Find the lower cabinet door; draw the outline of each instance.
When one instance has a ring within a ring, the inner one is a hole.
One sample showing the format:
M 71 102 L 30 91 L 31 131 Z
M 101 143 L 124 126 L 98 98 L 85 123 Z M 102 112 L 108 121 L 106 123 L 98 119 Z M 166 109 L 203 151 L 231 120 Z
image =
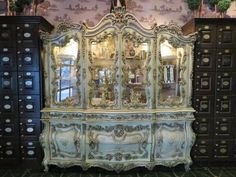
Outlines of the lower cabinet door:
M 191 146 L 190 148 L 189 146 L 190 142 L 187 136 L 186 124 L 183 120 L 183 122 L 180 121 L 176 122 L 169 121 L 171 122 L 166 121 L 164 122 L 156 123 L 154 127 L 155 127 L 155 131 L 156 131 L 154 135 L 155 137 L 155 142 L 154 157 L 156 161 L 162 161 L 166 163 L 168 163 L 168 161 L 172 161 L 173 163 L 177 160 L 180 160 L 185 158 L 187 152 L 190 151 Z
M 80 124 L 72 122 L 65 122 L 65 124 L 62 120 L 61 122 L 50 122 L 50 133 L 49 137 L 50 147 L 49 145 L 50 151 L 50 158 L 51 160 L 55 160 L 59 159 L 61 161 L 69 161 L 67 160 L 73 161 L 82 159 L 81 146 L 82 140 L 82 127 Z
M 87 124 L 86 131 L 86 161 L 90 163 L 103 162 L 103 161 L 120 163 L 125 162 L 139 162 L 150 161 L 151 147 L 151 123 L 140 122 L 130 123 L 102 123 L 91 123 Z

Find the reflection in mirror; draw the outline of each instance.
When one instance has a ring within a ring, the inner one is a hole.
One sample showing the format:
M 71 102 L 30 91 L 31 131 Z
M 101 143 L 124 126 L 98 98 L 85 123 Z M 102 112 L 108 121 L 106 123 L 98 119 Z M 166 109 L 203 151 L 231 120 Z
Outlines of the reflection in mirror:
M 147 42 L 141 42 L 139 43 L 129 38 L 126 38 L 124 42 L 124 54 L 126 67 L 125 78 L 124 77 L 125 82 L 123 85 L 125 89 L 124 90 L 123 96 L 124 100 L 124 105 L 137 106 L 145 105 L 147 101 L 146 90 L 147 75 L 146 68 L 147 59 L 148 55 L 148 51 L 149 47 Z
M 162 76 L 161 81 L 162 79 L 162 84 L 160 92 L 160 103 L 169 104 L 175 105 L 180 103 L 181 102 L 180 87 L 181 76 L 180 75 L 180 64 L 182 59 L 184 55 L 184 49 L 182 48 L 176 48 L 171 45 L 168 41 L 169 40 L 164 40 L 163 42 L 162 40 L 160 47 L 162 67 Z
M 107 35 L 104 40 L 100 41 L 92 41 L 91 44 L 91 52 L 92 56 L 91 63 L 91 79 L 92 83 L 91 85 L 92 87 L 90 93 L 90 104 L 95 107 L 100 106 L 110 106 L 114 104 L 115 103 L 114 84 L 114 77 L 115 56 L 115 40 L 113 36 L 111 35 Z
M 60 47 L 56 46 L 53 51 L 56 59 L 56 72 L 57 82 L 56 97 L 56 101 L 59 102 L 70 102 L 70 104 L 79 104 L 77 84 L 77 79 L 76 75 L 78 67 L 77 66 L 78 43 L 76 42 L 72 39 L 70 39 L 70 40 L 64 47 Z

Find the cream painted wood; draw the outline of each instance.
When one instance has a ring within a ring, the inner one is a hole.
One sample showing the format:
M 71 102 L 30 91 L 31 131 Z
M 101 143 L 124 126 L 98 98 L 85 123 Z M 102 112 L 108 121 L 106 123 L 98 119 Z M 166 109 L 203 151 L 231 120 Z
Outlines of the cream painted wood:
M 172 166 L 183 163 L 188 170 L 191 163 L 190 151 L 195 139 L 195 135 L 192 130 L 191 125 L 194 119 L 191 103 L 193 50 L 193 44 L 195 40 L 195 35 L 183 36 L 180 28 L 173 24 L 154 27 L 150 29 L 143 28 L 135 17 L 122 7 L 116 7 L 113 12 L 108 14 L 94 27 L 88 27 L 84 24 L 73 24 L 61 23 L 52 35 L 42 33 L 45 49 L 43 62 L 44 66 L 45 86 L 45 107 L 42 111 L 42 120 L 44 127 L 40 139 L 44 152 L 43 164 L 46 172 L 49 165 L 56 165 L 62 168 L 77 165 L 85 169 L 92 167 L 98 167 L 119 172 L 141 166 L 151 169 L 157 165 Z M 162 45 L 170 47 L 172 53 L 164 56 L 161 50 Z M 130 45 L 131 49 L 127 50 Z

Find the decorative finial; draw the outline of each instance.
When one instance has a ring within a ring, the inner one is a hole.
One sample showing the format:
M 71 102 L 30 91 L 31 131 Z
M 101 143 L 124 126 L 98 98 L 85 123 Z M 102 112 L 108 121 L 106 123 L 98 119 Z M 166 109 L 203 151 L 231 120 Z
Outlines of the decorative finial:
M 122 6 L 120 2 L 120 0 L 117 0 L 116 8 L 117 7 L 122 7 Z

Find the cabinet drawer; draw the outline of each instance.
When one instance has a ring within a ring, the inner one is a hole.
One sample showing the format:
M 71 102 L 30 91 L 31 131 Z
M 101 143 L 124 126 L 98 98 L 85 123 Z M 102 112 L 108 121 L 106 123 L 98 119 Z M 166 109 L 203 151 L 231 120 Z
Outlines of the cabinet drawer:
M 206 115 L 206 114 L 210 115 L 214 113 L 213 109 L 214 107 L 214 97 L 212 96 L 195 96 L 194 98 L 193 105 L 194 109 L 195 107 L 196 113 L 196 114 L 200 116 L 201 115 Z
M 217 73 L 217 89 L 216 87 L 217 94 L 222 94 L 231 95 L 236 94 L 236 73 L 228 72 L 220 72 L 222 73 Z
M 26 119 L 20 119 L 20 134 L 21 138 L 33 138 L 37 140 L 40 133 L 40 121 L 39 117 L 38 119 L 24 118 Z
M 235 98 L 236 98 L 235 96 L 224 96 L 218 95 L 216 98 L 216 115 L 219 116 L 234 116 L 235 112 L 235 100 L 236 102 Z
M 197 46 L 203 46 L 205 47 L 214 46 L 216 41 L 216 25 L 212 24 L 207 24 L 208 23 L 204 24 L 198 24 L 196 28 L 197 32 L 198 32 L 197 39 Z
M 233 140 L 234 135 L 235 121 L 233 117 L 219 117 L 214 120 L 215 127 L 214 125 L 215 129 L 214 136 L 217 137 L 232 138 Z
M 211 48 L 198 48 L 197 50 L 196 48 L 195 57 L 195 61 L 194 66 L 195 64 L 195 70 L 198 71 L 214 71 L 215 69 L 215 61 L 216 53 L 215 55 L 216 50 Z
M 194 90 L 195 94 L 214 94 L 214 89 L 212 88 L 215 88 L 215 76 L 213 72 L 195 72 L 194 81 Z
M 0 141 L 1 142 L 0 149 L 0 159 L 3 160 L 18 160 L 19 156 L 19 146 L 18 141 L 14 140 L 16 139 L 10 139 L 6 138 L 1 140 Z
M 196 117 L 195 121 L 193 123 L 193 129 L 194 131 L 197 135 L 203 137 L 201 136 L 206 136 L 206 137 L 210 135 L 211 134 L 213 125 L 211 124 L 212 120 L 211 122 L 211 117 L 209 116 L 203 116 L 201 117 Z
M 111 124 L 103 122 L 105 123 L 93 124 L 88 124 L 86 128 L 86 161 L 102 161 L 121 162 L 128 161 L 130 162 L 139 160 L 146 161 L 150 161 L 151 149 L 151 124 L 143 122 L 136 122 L 135 124 L 129 123 L 113 123 Z
M 17 51 L 18 70 L 19 71 L 39 71 L 39 66 L 38 49 L 36 48 L 19 48 Z
M 219 48 L 217 51 L 217 55 L 216 66 L 218 71 L 234 71 L 236 66 L 236 53 L 235 49 L 227 48 Z
M 22 94 L 39 94 L 40 85 L 39 78 L 39 72 L 20 72 L 18 73 L 19 83 L 19 93 Z
M 8 117 L 11 116 L 16 116 L 17 118 L 18 114 L 17 116 L 18 108 L 18 96 L 14 95 L 0 95 L 0 115 Z
M 197 139 L 192 149 L 192 152 L 191 153 L 193 158 L 199 161 L 208 161 L 211 157 L 212 159 L 212 140 L 208 139 L 198 138 Z
M 18 121 L 17 119 L 13 119 L 5 118 L 6 119 L 1 119 L 0 124 L 0 137 L 14 137 L 18 136 L 19 132 L 18 134 Z
M 22 139 L 20 147 L 21 151 L 21 158 L 24 160 L 35 160 L 41 158 L 41 152 L 40 143 L 37 141 L 31 141 L 27 140 L 23 141 Z
M 36 24 L 29 24 L 25 23 L 27 24 L 18 24 L 16 28 L 16 40 L 17 46 L 30 47 L 36 47 L 38 44 L 38 35 L 37 31 L 38 29 L 38 25 Z
M 39 117 L 40 115 L 40 99 L 39 95 L 20 95 L 19 98 L 19 105 L 20 117 L 22 118 L 26 117 L 30 117 L 34 118 L 35 117 Z
M 17 73 L 15 72 L 9 72 L 5 71 L 7 72 L 0 72 L 0 93 L 3 94 L 13 94 L 17 93 Z
M 225 160 L 232 160 L 233 158 L 233 154 L 234 146 L 233 141 L 234 143 L 233 139 L 217 139 L 213 141 L 213 149 L 214 147 L 213 154 L 213 158 L 215 159 L 224 161 Z
M 15 54 L 15 48 L 4 48 L 6 47 L 2 48 L 0 46 L 0 70 L 3 71 L 16 71 L 17 69 L 16 59 Z
M 234 46 L 236 43 L 236 33 L 235 35 L 236 30 L 235 25 L 229 24 L 226 24 L 222 25 L 218 25 L 217 34 L 217 42 L 218 48 L 223 47 L 234 47 Z
M 15 47 L 15 24 L 1 24 L 0 27 L 0 48 L 1 46 L 6 47 Z

